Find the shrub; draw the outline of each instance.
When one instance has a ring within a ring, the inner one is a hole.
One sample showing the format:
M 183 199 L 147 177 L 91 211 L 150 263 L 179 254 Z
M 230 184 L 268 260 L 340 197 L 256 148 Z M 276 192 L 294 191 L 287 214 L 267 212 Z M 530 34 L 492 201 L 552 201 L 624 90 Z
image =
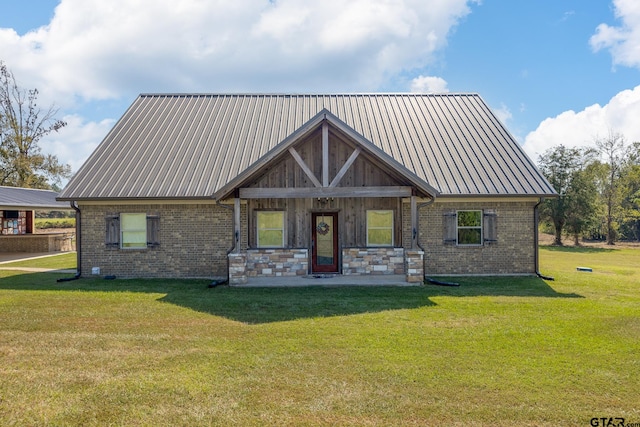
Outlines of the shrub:
M 75 228 L 75 218 L 63 218 L 55 219 L 36 219 L 35 224 L 35 228 L 40 229 L 65 228 Z

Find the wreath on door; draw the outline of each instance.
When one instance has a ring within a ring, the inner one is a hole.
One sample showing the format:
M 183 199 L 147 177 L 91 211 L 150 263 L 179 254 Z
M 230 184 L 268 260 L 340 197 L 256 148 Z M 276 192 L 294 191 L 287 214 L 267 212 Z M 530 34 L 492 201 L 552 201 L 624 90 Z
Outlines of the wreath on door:
M 317 232 L 322 235 L 324 235 L 328 234 L 330 227 L 326 222 L 322 221 L 317 225 Z
M 330 229 L 330 226 L 324 221 L 324 217 L 323 215 L 321 222 L 318 223 L 316 229 L 319 234 L 323 235 L 327 235 Z

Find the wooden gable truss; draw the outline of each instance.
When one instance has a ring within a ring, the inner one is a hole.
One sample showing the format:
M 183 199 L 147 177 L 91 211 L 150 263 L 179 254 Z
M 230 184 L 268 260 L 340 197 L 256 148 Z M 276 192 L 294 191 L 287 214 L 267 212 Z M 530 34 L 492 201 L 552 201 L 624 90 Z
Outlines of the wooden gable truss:
M 315 200 L 331 201 L 330 205 L 322 204 L 323 209 L 329 206 L 336 209 L 346 205 L 339 200 L 361 200 L 361 205 L 351 209 L 361 210 L 373 207 L 365 205 L 367 201 L 401 211 L 401 204 L 397 205 L 404 198 L 411 198 L 411 221 L 413 230 L 417 230 L 417 197 L 435 198 L 437 191 L 432 187 L 327 111 L 323 111 L 299 130 L 282 142 L 218 192 L 215 196 L 220 199 L 235 195 L 235 216 L 237 241 L 240 242 L 240 200 L 263 200 L 253 207 L 266 208 L 282 208 L 287 205 L 276 200 L 295 199 L 291 205 L 293 210 L 320 209 Z M 301 233 L 297 233 L 297 238 L 293 237 L 289 243 L 293 248 L 306 245 Z M 344 233 L 356 240 L 345 244 L 356 245 L 362 232 L 355 229 L 353 233 Z M 398 243 L 402 241 L 401 225 L 398 220 Z M 412 237 L 406 236 L 412 242 L 410 247 L 416 247 L 415 232 Z M 299 229 L 305 229 L 304 219 L 299 219 Z M 362 226 L 353 223 L 352 227 Z

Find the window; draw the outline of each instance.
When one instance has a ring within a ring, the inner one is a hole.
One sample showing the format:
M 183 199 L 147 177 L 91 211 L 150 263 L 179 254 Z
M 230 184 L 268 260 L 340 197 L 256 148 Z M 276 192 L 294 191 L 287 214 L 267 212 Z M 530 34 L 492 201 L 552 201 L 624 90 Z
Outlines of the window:
M 393 246 L 393 210 L 367 210 L 367 246 Z
M 257 235 L 257 247 L 284 247 L 284 212 L 280 211 L 256 211 Z
M 106 224 L 105 245 L 110 248 L 117 249 L 138 249 L 159 246 L 159 216 L 155 215 L 148 215 L 144 213 L 122 213 L 107 215 L 105 219 Z
M 130 214 L 121 214 L 121 240 L 120 240 L 122 248 L 145 248 L 147 245 L 146 214 Z
M 457 245 L 481 245 L 483 241 L 482 238 L 482 211 L 457 211 Z
M 497 215 L 495 210 L 465 210 L 453 211 L 445 211 L 443 216 L 444 240 L 444 244 L 453 244 L 465 246 L 472 246 L 489 245 L 497 242 Z

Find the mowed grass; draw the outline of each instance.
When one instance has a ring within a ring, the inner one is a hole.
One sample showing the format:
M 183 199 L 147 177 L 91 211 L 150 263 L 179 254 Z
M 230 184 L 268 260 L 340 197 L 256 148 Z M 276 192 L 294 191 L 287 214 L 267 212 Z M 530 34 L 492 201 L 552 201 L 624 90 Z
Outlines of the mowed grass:
M 455 425 L 527 426 L 588 425 L 592 417 L 624 417 L 628 423 L 640 421 L 640 250 L 593 250 L 542 248 L 541 263 L 542 272 L 557 279 L 549 283 L 536 278 L 464 278 L 460 287 L 243 289 L 224 287 L 208 289 L 206 281 L 121 280 L 87 279 L 58 283 L 59 274 L 31 274 L 0 270 L 0 425 L 227 425 L 259 426 L 352 425 L 356 426 Z M 577 272 L 576 266 L 592 267 L 593 273 Z
M 48 256 L 36 257 L 34 258 L 0 264 L 0 267 L 20 267 L 39 268 L 62 269 L 75 269 L 77 264 L 77 256 L 76 252 L 69 252 Z

